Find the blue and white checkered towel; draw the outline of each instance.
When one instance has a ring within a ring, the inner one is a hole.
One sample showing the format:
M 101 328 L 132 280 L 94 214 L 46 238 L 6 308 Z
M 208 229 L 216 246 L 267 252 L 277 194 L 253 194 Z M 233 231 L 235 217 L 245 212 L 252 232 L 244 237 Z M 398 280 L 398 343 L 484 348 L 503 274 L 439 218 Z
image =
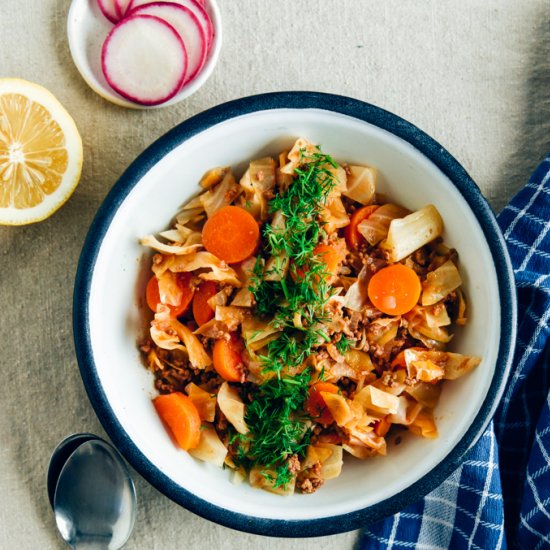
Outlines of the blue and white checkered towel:
M 518 295 L 518 340 L 511 375 L 494 419 L 478 442 L 469 452 L 463 464 L 440 486 L 423 499 L 391 517 L 364 529 L 359 545 L 361 549 L 396 549 L 441 550 L 521 548 L 527 550 L 550 549 L 550 234 L 550 155 L 539 166 L 528 183 L 499 215 L 498 220 L 507 242 L 515 273 Z

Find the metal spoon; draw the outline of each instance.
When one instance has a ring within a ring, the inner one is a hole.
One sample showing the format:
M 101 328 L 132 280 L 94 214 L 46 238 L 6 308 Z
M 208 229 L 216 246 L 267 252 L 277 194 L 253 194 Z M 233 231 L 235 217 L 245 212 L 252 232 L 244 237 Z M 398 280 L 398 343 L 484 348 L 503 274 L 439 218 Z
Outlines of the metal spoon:
M 127 468 L 118 452 L 109 444 L 98 438 L 87 439 L 83 438 L 61 468 L 54 493 L 53 505 L 57 526 L 64 540 L 74 549 L 85 548 L 91 550 L 118 549 L 122 547 L 130 536 L 135 521 L 136 507 L 136 498 L 134 485 Z

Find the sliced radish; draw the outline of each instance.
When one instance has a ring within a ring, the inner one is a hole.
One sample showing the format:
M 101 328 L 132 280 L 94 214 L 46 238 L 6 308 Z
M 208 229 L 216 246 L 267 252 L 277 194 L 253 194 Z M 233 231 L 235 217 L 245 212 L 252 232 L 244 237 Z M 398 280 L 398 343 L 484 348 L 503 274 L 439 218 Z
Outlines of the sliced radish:
M 112 88 L 125 98 L 143 105 L 156 105 L 164 102 L 176 95 L 185 81 L 188 63 L 186 48 L 179 34 L 172 26 L 162 19 L 151 15 L 129 15 L 113 28 L 104 42 L 102 52 L 102 67 L 106 80 Z
M 115 4 L 115 0 L 97 0 L 98 5 L 101 11 L 106 18 L 111 22 L 116 24 L 119 20 Z
M 200 23 L 192 11 L 187 8 L 172 2 L 154 2 L 142 6 L 132 10 L 129 16 L 140 15 L 151 15 L 162 19 L 171 25 L 179 34 L 185 45 L 188 57 L 188 64 L 187 75 L 184 84 L 191 81 L 198 73 L 202 68 L 206 60 L 207 53 L 207 39 Z
M 131 2 L 131 0 L 115 0 L 115 8 L 118 20 L 120 20 L 124 18 L 128 10 L 129 5 Z
M 200 2 L 199 0 L 167 0 L 171 3 L 177 4 L 187 8 L 193 12 L 201 24 L 206 34 L 207 40 L 207 47 L 209 50 L 213 40 L 214 32 L 213 24 L 209 16 L 204 7 L 204 2 Z M 155 3 L 154 0 L 130 0 L 130 4 L 127 13 L 141 6 L 153 3 Z

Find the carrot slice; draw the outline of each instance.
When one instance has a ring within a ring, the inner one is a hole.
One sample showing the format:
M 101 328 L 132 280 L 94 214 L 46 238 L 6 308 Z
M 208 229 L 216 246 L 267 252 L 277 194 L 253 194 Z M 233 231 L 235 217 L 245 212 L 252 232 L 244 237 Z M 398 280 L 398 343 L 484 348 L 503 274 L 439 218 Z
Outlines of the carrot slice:
M 313 251 L 313 255 L 321 262 L 325 265 L 325 269 L 328 278 L 336 274 L 338 268 L 342 260 L 342 255 L 334 246 L 327 244 L 318 244 Z M 294 279 L 302 279 L 304 276 L 307 270 L 301 267 L 296 267 L 295 276 L 291 273 Z
M 177 305 L 173 305 L 167 304 L 173 317 L 178 317 L 184 314 L 187 310 L 193 299 L 194 289 L 191 285 L 192 275 L 187 272 L 176 274 L 177 283 L 182 292 L 182 297 L 180 303 Z M 149 281 L 146 288 L 146 300 L 149 307 L 153 312 L 156 312 L 157 306 L 161 301 L 157 276 L 153 276 Z
M 314 250 L 314 254 L 319 257 L 320 261 L 325 264 L 326 270 L 330 276 L 335 275 L 342 259 L 341 255 L 336 248 L 330 245 L 326 244 L 319 244 Z
M 304 407 L 305 412 L 310 416 L 318 423 L 327 426 L 333 422 L 335 422 L 320 392 L 326 392 L 335 394 L 339 392 L 338 386 L 334 384 L 326 382 L 318 382 L 309 388 L 309 395 Z
M 383 437 L 387 434 L 391 426 L 391 422 L 387 419 L 389 417 L 385 416 L 377 422 L 375 423 L 374 427 L 374 431 L 378 436 Z
M 242 208 L 234 206 L 225 206 L 213 214 L 204 225 L 202 232 L 202 239 L 205 249 L 227 263 L 237 263 L 251 256 L 258 246 L 260 237 L 259 225 L 251 214 Z
M 369 282 L 367 291 L 370 300 L 374 306 L 384 313 L 390 315 L 401 315 L 406 313 L 412 309 L 417 303 L 421 292 L 421 284 L 418 275 L 410 268 L 402 264 L 395 264 L 384 268 L 374 274 Z
M 356 210 L 351 217 L 349 225 L 345 228 L 344 234 L 346 242 L 349 248 L 356 251 L 365 239 L 358 230 L 358 226 L 360 222 L 368 218 L 378 207 L 378 205 L 368 205 Z
M 205 281 L 200 286 L 194 296 L 193 301 L 193 316 L 198 325 L 201 326 L 211 320 L 214 316 L 215 312 L 208 303 L 208 300 L 214 296 L 217 292 L 217 285 L 212 281 Z
M 214 368 L 222 378 L 230 382 L 242 382 L 244 373 L 244 366 L 241 353 L 244 349 L 244 345 L 241 339 L 233 332 L 229 341 L 224 339 L 216 340 L 213 349 L 213 364 Z
M 178 391 L 173 393 L 159 396 L 153 399 L 154 406 L 161 419 L 169 429 L 178 446 L 185 450 L 189 450 L 198 446 L 200 437 L 201 423 L 199 414 L 196 407 L 188 397 Z

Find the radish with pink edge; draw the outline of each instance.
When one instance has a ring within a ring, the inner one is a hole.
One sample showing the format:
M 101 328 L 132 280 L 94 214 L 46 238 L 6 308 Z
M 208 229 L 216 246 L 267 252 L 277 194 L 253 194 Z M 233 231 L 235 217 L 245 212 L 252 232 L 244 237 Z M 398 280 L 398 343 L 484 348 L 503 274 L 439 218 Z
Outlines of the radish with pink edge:
M 187 8 L 172 2 L 152 2 L 132 10 L 129 16 L 145 15 L 149 15 L 161 18 L 172 26 L 179 34 L 186 48 L 188 59 L 187 75 L 184 82 L 186 84 L 194 79 L 198 74 L 205 63 L 208 51 L 206 46 L 207 40 L 203 29 L 195 15 Z
M 102 50 L 102 70 L 109 85 L 122 96 L 131 101 L 148 106 L 158 105 L 167 101 L 177 94 L 186 79 L 188 61 L 186 48 L 179 34 L 174 27 L 162 19 L 151 15 L 138 15 L 132 14 L 124 19 L 113 28 L 105 40 Z
M 119 21 L 125 17 L 129 10 L 128 9 L 131 2 L 131 0 L 115 0 L 115 10 Z
M 206 34 L 207 40 L 207 49 L 210 49 L 214 36 L 214 29 L 212 21 L 203 4 L 197 0 L 166 0 L 172 3 L 180 5 L 192 11 L 199 21 Z M 155 3 L 155 0 L 130 0 L 130 4 L 127 11 L 128 15 L 133 10 L 145 5 Z
M 111 22 L 115 24 L 119 21 L 119 17 L 116 9 L 115 0 L 97 0 L 97 3 L 100 9 L 104 16 Z

